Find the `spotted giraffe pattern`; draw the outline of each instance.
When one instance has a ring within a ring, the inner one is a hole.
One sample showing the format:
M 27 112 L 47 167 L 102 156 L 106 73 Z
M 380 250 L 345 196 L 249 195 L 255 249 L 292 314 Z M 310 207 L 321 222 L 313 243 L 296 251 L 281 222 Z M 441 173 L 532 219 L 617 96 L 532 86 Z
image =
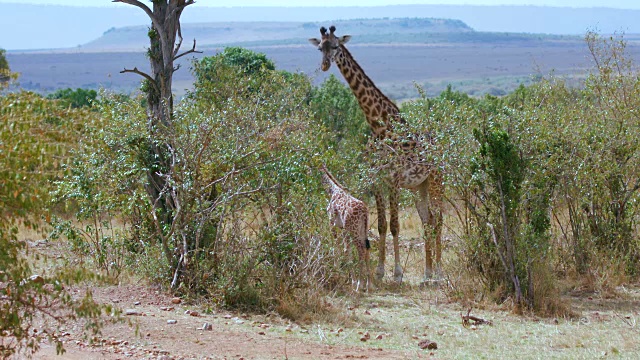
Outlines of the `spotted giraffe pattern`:
M 376 154 L 382 146 L 376 146 L 376 142 L 386 139 L 396 155 L 391 165 L 390 178 L 386 180 L 390 185 L 389 203 L 390 209 L 390 231 L 393 237 L 394 259 L 394 281 L 402 282 L 403 271 L 400 262 L 398 238 L 399 228 L 398 212 L 399 192 L 400 187 L 414 191 L 416 206 L 424 229 L 425 239 L 425 280 L 429 280 L 435 275 L 440 273 L 443 181 L 442 176 L 436 165 L 420 160 L 419 155 L 423 141 L 430 141 L 429 134 L 406 139 L 398 140 L 393 130 L 394 124 L 404 123 L 398 107 L 381 91 L 374 84 L 344 45 L 352 36 L 346 35 L 339 37 L 335 36 L 335 26 L 331 26 L 328 33 L 325 27 L 320 28 L 321 39 L 309 39 L 310 43 L 316 46 L 322 53 L 321 67 L 323 71 L 329 70 L 331 63 L 335 63 L 349 85 L 359 104 L 372 131 L 372 139 L 368 151 L 374 156 L 382 156 L 386 154 Z M 378 231 L 380 236 L 379 259 L 376 274 L 378 278 L 383 278 L 386 253 L 385 241 L 387 229 L 385 204 L 381 189 L 375 187 L 374 192 L 378 217 Z
M 354 245 L 358 251 L 360 270 L 360 277 L 364 276 L 365 284 L 367 288 L 371 285 L 369 259 L 370 243 L 367 237 L 368 229 L 368 208 L 364 202 L 352 196 L 333 176 L 323 164 L 320 168 L 322 175 L 322 181 L 330 197 L 330 199 L 327 209 L 332 227 L 343 229 L 347 236 L 346 240 Z M 349 244 L 345 242 L 345 252 Z

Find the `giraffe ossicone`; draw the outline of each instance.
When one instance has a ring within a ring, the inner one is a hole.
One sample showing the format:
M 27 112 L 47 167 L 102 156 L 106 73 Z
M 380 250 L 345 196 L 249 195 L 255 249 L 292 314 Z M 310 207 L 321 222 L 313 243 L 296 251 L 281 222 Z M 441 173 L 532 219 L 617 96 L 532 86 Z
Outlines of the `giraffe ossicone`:
M 400 113 L 398 106 L 383 93 L 368 76 L 344 45 L 351 39 L 351 35 L 335 36 L 336 26 L 330 26 L 328 33 L 325 27 L 320 28 L 321 39 L 313 38 L 308 40 L 322 52 L 321 67 L 323 71 L 330 70 L 331 63 L 335 63 L 357 99 L 372 132 L 372 141 L 369 142 L 370 156 L 382 156 L 379 144 L 383 140 L 392 148 L 394 154 L 388 176 L 385 180 L 390 186 L 389 200 L 390 216 L 389 228 L 393 237 L 394 259 L 394 281 L 402 282 L 403 272 L 400 264 L 399 243 L 399 221 L 398 216 L 399 188 L 411 189 L 415 195 L 415 203 L 424 229 L 425 259 L 425 281 L 441 275 L 441 241 L 443 182 L 442 175 L 437 165 L 420 159 L 420 152 L 425 150 L 425 145 L 417 139 L 431 139 L 431 136 L 413 136 L 401 139 L 393 131 L 393 123 L 405 123 Z M 385 203 L 382 190 L 378 187 L 373 188 L 378 216 L 378 230 L 380 237 L 378 253 L 379 258 L 376 276 L 381 279 L 385 274 L 384 267 L 386 252 L 385 244 L 387 228 Z

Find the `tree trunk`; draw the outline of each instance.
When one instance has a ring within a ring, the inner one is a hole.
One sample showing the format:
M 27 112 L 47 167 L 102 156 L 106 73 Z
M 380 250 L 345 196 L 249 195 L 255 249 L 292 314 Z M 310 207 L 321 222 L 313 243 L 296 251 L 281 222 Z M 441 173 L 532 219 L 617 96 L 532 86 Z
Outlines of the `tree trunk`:
M 193 48 L 178 55 L 182 42 L 180 22 L 181 12 L 188 6 L 193 4 L 194 0 L 154 0 L 152 9 L 138 0 L 112 0 L 118 2 L 129 4 L 140 8 L 148 15 L 152 23 L 148 33 L 150 44 L 147 54 L 151 65 L 151 73 L 147 74 L 137 69 L 124 69 L 121 73 L 130 72 L 137 73 L 145 78 L 142 89 L 147 95 L 148 125 L 151 141 L 148 147 L 148 153 L 145 157 L 148 170 L 146 189 L 154 208 L 154 217 L 159 223 L 157 227 L 158 234 L 161 239 L 166 259 L 173 263 L 173 258 L 165 231 L 171 227 L 175 209 L 172 194 L 166 180 L 166 174 L 171 173 L 171 145 L 162 134 L 171 133 L 173 112 L 172 75 L 179 67 L 174 66 L 175 60 L 184 55 L 195 52 L 195 39 L 193 44 Z

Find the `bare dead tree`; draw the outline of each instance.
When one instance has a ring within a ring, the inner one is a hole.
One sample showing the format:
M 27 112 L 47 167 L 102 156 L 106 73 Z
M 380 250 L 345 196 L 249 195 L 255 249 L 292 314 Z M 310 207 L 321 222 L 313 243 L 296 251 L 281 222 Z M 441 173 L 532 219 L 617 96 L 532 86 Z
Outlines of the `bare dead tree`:
M 186 7 L 195 3 L 195 0 L 153 0 L 151 8 L 138 0 L 112 0 L 112 2 L 124 3 L 135 6 L 143 10 L 149 17 L 151 21 L 151 26 L 148 33 L 150 41 L 150 46 L 147 52 L 151 67 L 151 73 L 146 73 L 135 67 L 131 69 L 124 68 L 120 73 L 134 73 L 143 77 L 143 88 L 147 96 L 148 127 L 152 139 L 158 139 L 157 135 L 167 131 L 171 131 L 173 114 L 172 75 L 180 67 L 174 65 L 177 59 L 191 53 L 200 53 L 196 48 L 196 41 L 194 40 L 192 48 L 181 53 L 180 50 L 183 40 L 181 32 L 180 16 Z M 171 144 L 152 140 L 148 145 L 148 152 L 145 157 L 148 169 L 146 190 L 154 207 L 154 217 L 160 224 L 159 229 L 170 227 L 176 208 L 171 194 L 173 193 L 168 187 L 166 174 L 170 173 L 172 169 L 169 151 Z M 170 253 L 166 237 L 159 233 L 167 260 L 171 262 L 173 254 Z

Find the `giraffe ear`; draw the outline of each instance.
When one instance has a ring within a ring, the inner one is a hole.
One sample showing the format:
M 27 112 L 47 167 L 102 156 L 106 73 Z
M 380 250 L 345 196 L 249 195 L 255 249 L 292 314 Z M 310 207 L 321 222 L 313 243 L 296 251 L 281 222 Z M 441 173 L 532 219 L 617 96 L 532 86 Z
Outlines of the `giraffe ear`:
M 351 35 L 345 35 L 339 38 L 339 40 L 340 44 L 344 44 L 348 42 L 351 38 Z
M 320 40 L 316 38 L 311 38 L 307 40 L 311 43 L 311 44 L 315 46 L 319 46 L 320 44 Z

